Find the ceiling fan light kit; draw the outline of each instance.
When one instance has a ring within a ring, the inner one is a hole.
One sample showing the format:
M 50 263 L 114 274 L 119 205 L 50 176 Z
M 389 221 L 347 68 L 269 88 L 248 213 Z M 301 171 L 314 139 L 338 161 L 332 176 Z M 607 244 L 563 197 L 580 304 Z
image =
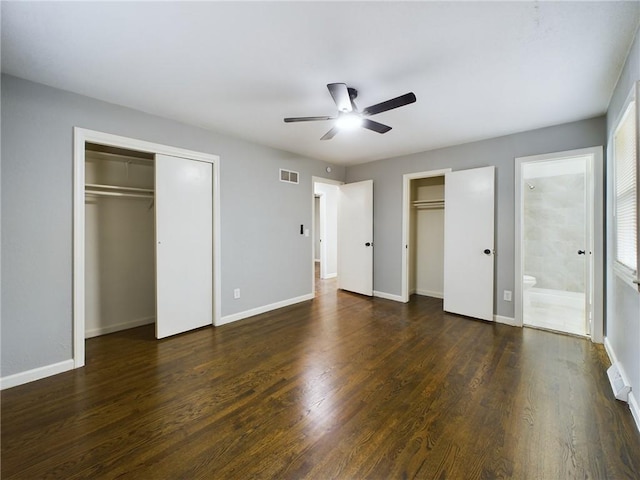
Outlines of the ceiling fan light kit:
M 351 130 L 359 127 L 363 125 L 363 120 L 361 116 L 357 114 L 353 113 L 346 113 L 341 115 L 336 119 L 335 126 L 342 130 Z
M 391 130 L 391 127 L 369 119 L 367 117 L 407 105 L 416 102 L 416 98 L 415 93 L 411 92 L 377 104 L 372 105 L 361 111 L 359 111 L 354 101 L 358 94 L 357 90 L 348 86 L 343 83 L 330 83 L 327 87 L 335 103 L 338 110 L 337 116 L 290 117 L 285 118 L 284 122 L 289 123 L 311 121 L 316 121 L 335 120 L 334 125 L 320 140 L 328 140 L 334 137 L 340 130 L 350 130 L 361 127 L 383 134 Z

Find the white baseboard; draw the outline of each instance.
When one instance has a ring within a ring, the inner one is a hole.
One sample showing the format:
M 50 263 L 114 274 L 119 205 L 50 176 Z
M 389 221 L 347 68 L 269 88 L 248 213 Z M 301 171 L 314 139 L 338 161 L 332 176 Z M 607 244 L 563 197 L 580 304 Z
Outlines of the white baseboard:
M 0 390 L 2 390 L 24 384 L 44 378 L 71 370 L 74 368 L 74 361 L 71 359 L 26 371 L 0 378 Z
M 373 296 L 381 298 L 395 301 L 399 302 L 404 303 L 404 302 L 403 298 L 399 295 L 391 294 L 383 292 L 377 291 L 373 291 Z
M 612 365 L 616 363 L 618 364 L 618 369 L 622 377 L 625 384 L 629 385 L 623 366 L 618 360 L 612 345 L 607 336 L 604 339 L 604 347 Z M 640 432 L 640 405 L 638 399 L 636 398 L 632 385 L 632 389 L 628 396 L 628 404 L 638 430 Z
M 619 362 L 614 350 L 612 346 L 607 337 L 605 337 L 604 343 L 606 352 L 610 360 L 612 365 L 616 364 L 616 367 L 623 381 L 624 385 L 631 385 L 626 374 L 623 364 Z
M 518 327 L 522 327 L 523 325 L 515 320 L 515 318 L 498 315 L 493 315 L 494 322 L 508 325 Z
M 309 300 L 314 299 L 314 294 L 308 294 L 263 306 L 229 315 L 223 316 L 220 321 L 216 326 L 220 326 L 237 321 L 273 310 Z
M 132 321 L 120 323 L 103 327 L 93 329 L 85 331 L 85 338 L 90 338 L 119 331 L 153 323 L 155 323 L 155 317 L 144 317 L 146 318 L 137 319 Z
M 322 279 L 328 279 L 335 278 L 337 277 L 337 273 L 328 273 L 330 274 L 326 274 L 326 276 Z
M 411 292 L 423 296 L 427 296 L 435 298 L 442 299 L 444 298 L 444 294 L 441 292 L 439 292 L 427 290 L 416 289 L 415 292 Z
M 628 404 L 637 427 L 637 428 L 640 433 L 640 406 L 634 394 L 633 390 L 629 393 L 628 400 Z
M 618 360 L 607 336 L 604 339 L 604 344 L 605 350 L 609 358 L 612 365 L 618 362 Z

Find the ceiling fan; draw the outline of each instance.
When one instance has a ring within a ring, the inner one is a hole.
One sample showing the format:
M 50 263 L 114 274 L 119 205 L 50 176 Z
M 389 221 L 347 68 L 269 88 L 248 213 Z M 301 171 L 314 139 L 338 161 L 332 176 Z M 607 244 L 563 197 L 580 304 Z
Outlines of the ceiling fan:
M 416 98 L 415 93 L 411 92 L 377 104 L 367 107 L 361 111 L 358 110 L 354 101 L 358 94 L 357 89 L 349 87 L 344 83 L 329 83 L 327 87 L 338 109 L 338 116 L 289 117 L 284 119 L 285 123 L 312 121 L 336 120 L 334 125 L 320 140 L 328 140 L 332 138 L 337 134 L 339 130 L 355 128 L 360 126 L 378 133 L 383 134 L 391 130 L 391 127 L 375 121 L 371 120 L 367 117 L 410 104 L 416 102 Z

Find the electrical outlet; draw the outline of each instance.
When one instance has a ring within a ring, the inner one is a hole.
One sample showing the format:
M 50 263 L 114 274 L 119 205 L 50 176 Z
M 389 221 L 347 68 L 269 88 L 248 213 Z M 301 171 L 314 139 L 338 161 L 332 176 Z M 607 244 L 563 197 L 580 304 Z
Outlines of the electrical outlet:
M 239 299 L 240 297 L 240 290 L 239 288 L 235 288 L 233 294 L 234 295 L 234 299 Z
M 506 290 L 504 292 L 504 300 L 507 301 L 512 301 L 512 291 Z

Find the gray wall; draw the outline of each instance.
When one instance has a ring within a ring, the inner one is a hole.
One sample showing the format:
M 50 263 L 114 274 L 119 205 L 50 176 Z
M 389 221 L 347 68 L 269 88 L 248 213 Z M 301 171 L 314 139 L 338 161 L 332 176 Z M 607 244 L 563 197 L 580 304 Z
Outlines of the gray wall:
M 622 365 L 631 385 L 636 402 L 640 402 L 640 294 L 637 289 L 632 287 L 619 279 L 613 272 L 614 257 L 613 248 L 613 203 L 612 199 L 613 183 L 613 172 L 612 165 L 608 164 L 607 199 L 607 240 L 608 248 L 606 272 L 607 278 L 607 307 L 606 338 L 615 355 Z M 607 114 L 607 131 L 610 138 L 625 101 L 635 82 L 640 80 L 640 33 L 637 32 L 625 65 L 611 100 Z
M 492 165 L 496 165 L 496 222 L 495 226 L 496 270 L 494 312 L 502 316 L 514 318 L 514 304 L 503 300 L 502 290 L 514 290 L 514 158 L 524 156 L 548 153 L 604 145 L 605 141 L 605 117 L 590 119 L 432 151 L 354 166 L 347 168 L 347 183 L 367 179 L 374 179 L 374 290 L 395 295 L 401 295 L 402 229 L 402 202 L 403 174 L 449 168 L 460 170 Z
M 300 223 L 311 229 L 312 175 L 343 180 L 344 168 L 334 166 L 330 175 L 325 171 L 327 164 L 289 153 L 253 144 L 173 121 L 8 76 L 2 76 L 1 208 L 2 212 L 1 377 L 71 359 L 72 352 L 72 130 L 75 126 L 218 155 L 221 159 L 221 236 L 222 316 L 229 315 L 311 293 L 311 272 L 312 238 L 299 235 Z M 301 172 L 299 186 L 279 182 L 278 168 L 286 168 Z M 233 288 L 241 288 L 242 297 L 233 299 Z

